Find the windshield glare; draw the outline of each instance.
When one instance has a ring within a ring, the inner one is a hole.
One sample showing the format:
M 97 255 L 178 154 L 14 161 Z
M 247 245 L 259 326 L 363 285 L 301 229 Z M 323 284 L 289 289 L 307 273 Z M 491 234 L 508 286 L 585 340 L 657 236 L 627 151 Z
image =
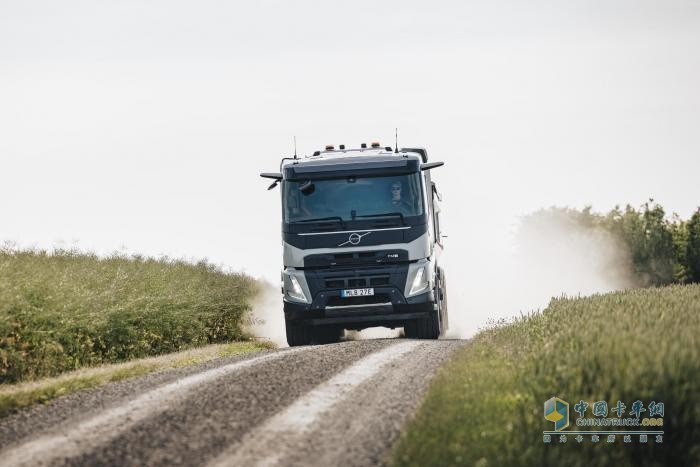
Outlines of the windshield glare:
M 287 181 L 283 182 L 283 206 L 285 221 L 290 223 L 321 218 L 340 218 L 345 221 L 394 213 L 400 213 L 405 217 L 423 215 L 423 206 L 419 173 L 406 175 L 379 177 L 353 177 L 325 180 L 312 180 L 313 188 L 300 190 L 304 182 Z

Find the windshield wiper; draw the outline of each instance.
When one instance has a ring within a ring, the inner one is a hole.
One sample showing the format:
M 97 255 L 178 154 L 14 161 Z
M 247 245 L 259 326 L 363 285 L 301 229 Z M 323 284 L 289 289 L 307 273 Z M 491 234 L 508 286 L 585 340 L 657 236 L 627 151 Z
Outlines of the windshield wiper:
M 335 220 L 339 222 L 341 226 L 341 227 L 345 228 L 345 223 L 341 217 L 339 216 L 331 216 L 327 217 L 310 219 L 306 219 L 293 222 L 296 223 L 305 223 L 318 222 L 330 220 Z
M 365 215 L 358 215 L 354 217 L 359 218 L 373 218 L 392 217 L 396 217 L 398 216 L 400 218 L 403 225 L 406 225 L 405 219 L 403 214 L 400 212 L 392 212 L 388 213 L 381 214 Z

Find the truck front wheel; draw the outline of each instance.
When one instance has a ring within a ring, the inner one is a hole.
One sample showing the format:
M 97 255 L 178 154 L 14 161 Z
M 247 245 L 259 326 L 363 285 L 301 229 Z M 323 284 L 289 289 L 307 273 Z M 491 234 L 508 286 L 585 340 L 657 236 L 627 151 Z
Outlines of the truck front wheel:
M 301 325 L 296 325 L 286 322 L 286 333 L 287 341 L 290 347 L 296 346 L 309 345 L 312 343 L 312 334 L 311 330 L 309 326 Z
M 429 317 L 415 320 L 407 321 L 404 327 L 405 336 L 409 338 L 426 339 L 437 339 L 440 335 L 440 328 L 439 311 L 432 311 Z
M 344 329 L 332 327 L 321 327 L 314 329 L 314 341 L 319 344 L 324 344 L 337 343 L 340 339 L 344 333 Z

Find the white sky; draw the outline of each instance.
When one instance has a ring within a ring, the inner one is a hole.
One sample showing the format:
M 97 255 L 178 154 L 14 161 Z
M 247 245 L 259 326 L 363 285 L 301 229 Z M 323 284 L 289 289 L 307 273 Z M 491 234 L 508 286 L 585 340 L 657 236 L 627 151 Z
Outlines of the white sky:
M 280 157 L 291 153 L 294 134 L 301 153 L 309 153 L 327 143 L 353 145 L 374 140 L 393 145 L 393 129 L 398 125 L 400 146 L 427 146 L 432 159 L 447 162 L 433 174 L 443 192 L 452 290 L 468 302 L 470 290 L 480 290 L 497 280 L 517 217 L 545 206 L 564 205 L 608 210 L 616 204 L 640 204 L 651 196 L 686 219 L 700 203 L 700 3 L 695 1 L 606 1 L 530 2 L 489 0 L 480 2 L 272 2 L 168 1 L 0 2 L 0 240 L 13 240 L 23 246 L 77 246 L 104 254 L 124 247 L 130 252 L 209 260 L 277 282 L 281 265 L 279 192 L 266 192 L 259 171 L 276 171 Z M 473 269 L 468 276 L 458 272 L 463 264 Z

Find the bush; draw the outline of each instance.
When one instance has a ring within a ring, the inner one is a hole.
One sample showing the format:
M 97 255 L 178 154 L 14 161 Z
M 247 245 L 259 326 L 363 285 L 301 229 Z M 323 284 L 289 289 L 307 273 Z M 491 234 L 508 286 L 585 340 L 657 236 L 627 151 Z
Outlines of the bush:
M 116 256 L 104 258 L 72 251 L 20 251 L 0 248 L 0 383 L 11 383 L 55 375 L 68 370 L 110 362 L 115 362 L 176 351 L 194 346 L 242 339 L 246 337 L 241 328 L 241 319 L 249 308 L 248 301 L 257 292 L 257 284 L 253 279 L 242 274 L 229 274 L 206 262 L 192 264 L 179 260 Z
M 392 466 L 442 465 L 521 466 L 631 466 L 700 465 L 700 284 L 631 290 L 575 299 L 563 298 L 553 299 L 545 311 L 500 324 L 478 333 L 436 376 L 416 417 L 409 425 L 394 453 Z M 570 433 L 565 446 L 554 437 L 550 445 L 543 442 L 543 431 L 552 429 L 552 424 L 543 418 L 543 403 L 554 395 L 570 403 L 570 426 L 566 431 L 596 429 L 575 426 L 574 404 L 581 400 L 590 404 L 586 417 L 591 417 L 593 402 L 603 400 L 613 405 L 619 400 L 627 405 L 627 417 L 633 401 L 642 400 L 646 409 L 650 401 L 663 402 L 665 406 L 663 444 L 656 443 L 653 437 L 644 445 L 636 437 L 626 445 L 620 435 L 612 446 L 602 436 L 599 444 L 593 444 L 589 436 L 579 444 Z
M 687 240 L 685 257 L 687 274 L 689 282 L 700 282 L 700 208 L 693 215 L 687 225 Z

